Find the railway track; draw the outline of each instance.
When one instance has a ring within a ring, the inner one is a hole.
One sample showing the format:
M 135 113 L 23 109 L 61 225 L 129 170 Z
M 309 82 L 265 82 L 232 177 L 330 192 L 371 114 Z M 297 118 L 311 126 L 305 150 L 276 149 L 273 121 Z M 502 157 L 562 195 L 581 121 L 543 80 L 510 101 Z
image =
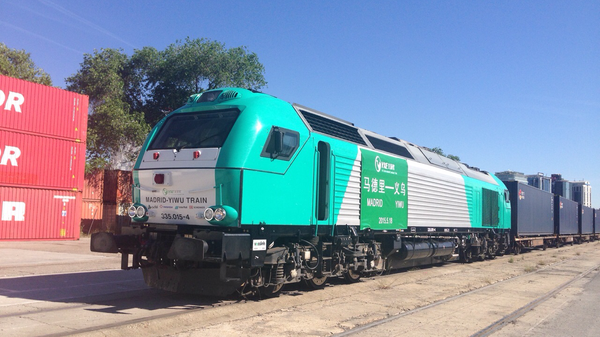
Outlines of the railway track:
M 119 271 L 45 276 L 16 279 L 0 279 L 0 334 L 14 336 L 60 336 L 69 335 L 92 336 L 138 334 L 149 336 L 224 336 L 224 332 L 252 336 L 281 336 L 292 335 L 323 336 L 335 333 L 340 336 L 387 334 L 394 335 L 418 335 L 429 334 L 463 336 L 488 336 L 561 291 L 595 271 L 600 265 L 600 258 L 591 258 L 589 253 L 598 250 L 598 244 L 530 252 L 517 256 L 507 256 L 488 262 L 468 264 L 450 263 L 441 267 L 426 268 L 369 279 L 353 284 L 331 281 L 334 286 L 318 291 L 308 291 L 293 288 L 285 290 L 280 298 L 257 301 L 222 300 L 168 293 L 146 288 L 139 273 Z M 473 304 L 482 299 L 494 298 L 515 291 L 514 306 L 509 307 L 504 303 L 481 309 Z M 532 272 L 523 273 L 522 268 L 541 259 L 549 263 Z M 467 327 L 451 325 L 468 315 L 476 322 Z M 552 285 L 541 286 L 539 279 L 556 280 Z M 472 307 L 472 311 L 456 316 L 462 309 Z M 400 325 L 414 330 L 397 330 Z M 540 288 L 538 292 L 530 294 L 531 288 Z M 443 325 L 448 331 L 439 331 Z
M 485 328 L 472 335 L 472 337 L 482 337 L 489 336 L 495 332 L 500 330 L 505 326 L 513 322 L 534 309 L 546 301 L 573 284 L 574 283 L 600 268 L 600 264 L 576 275 L 570 280 L 557 287 L 551 291 L 521 307 Z
M 535 271 L 499 281 L 495 283 L 450 297 L 409 311 L 396 314 L 334 335 L 336 337 L 364 335 L 371 335 L 373 330 L 391 324 L 395 321 L 431 311 L 437 308 L 462 299 L 497 288 L 506 287 L 507 284 L 518 282 L 523 279 L 532 277 L 532 275 L 548 273 L 549 269 L 555 269 L 562 265 L 567 265 L 573 262 L 573 259 L 568 259 Z M 580 272 L 573 274 L 569 280 L 544 293 L 500 318 L 484 328 L 472 333 L 465 331 L 459 335 L 475 337 L 482 337 L 489 336 L 531 311 L 546 301 L 567 288 L 577 281 L 600 269 L 600 262 Z

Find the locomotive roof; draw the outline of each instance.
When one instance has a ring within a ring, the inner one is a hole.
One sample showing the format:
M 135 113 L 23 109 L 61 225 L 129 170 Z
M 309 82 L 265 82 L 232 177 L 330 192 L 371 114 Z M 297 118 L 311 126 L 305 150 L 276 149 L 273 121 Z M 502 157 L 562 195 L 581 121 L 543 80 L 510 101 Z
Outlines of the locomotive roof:
M 305 120 L 308 126 L 315 132 L 321 133 L 348 141 L 374 149 L 386 152 L 422 163 L 439 167 L 476 179 L 492 183 L 497 184 L 496 180 L 487 172 L 438 154 L 428 149 L 395 137 L 387 137 L 368 130 L 356 127 L 352 122 L 346 121 L 307 107 L 294 103 L 293 106 Z M 313 125 L 310 114 L 320 116 L 319 125 Z M 340 137 L 339 133 L 333 130 L 346 129 L 347 131 Z M 361 136 L 359 141 L 354 134 Z M 323 124 L 329 124 L 324 127 Z M 353 129 L 352 132 L 348 129 Z M 325 123 L 323 119 L 327 120 Z
M 395 137 L 387 137 L 368 130 L 357 127 L 353 123 L 331 115 L 294 103 L 294 108 L 312 131 L 354 143 L 358 145 L 389 153 L 422 163 L 442 168 L 476 179 L 496 184 L 496 180 L 487 172 L 468 165 L 437 154 L 426 148 Z M 206 91 L 190 96 L 185 106 L 180 109 L 185 110 L 191 106 L 204 105 L 210 105 L 236 99 L 247 98 L 254 96 L 269 96 L 279 101 L 276 97 L 256 91 L 246 89 L 230 87 L 225 87 Z

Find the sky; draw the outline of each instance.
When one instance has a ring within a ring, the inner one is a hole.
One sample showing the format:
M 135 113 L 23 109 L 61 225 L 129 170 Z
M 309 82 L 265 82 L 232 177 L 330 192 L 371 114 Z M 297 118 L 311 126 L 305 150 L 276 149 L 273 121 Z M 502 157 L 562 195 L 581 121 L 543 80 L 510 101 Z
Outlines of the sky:
M 65 87 L 64 79 L 77 72 L 85 54 L 104 48 L 120 48 L 130 56 L 135 49 L 151 46 L 160 50 L 187 37 L 219 41 L 229 48 L 243 46 L 257 54 L 265 69 L 266 86 L 262 91 L 292 103 L 298 103 L 352 122 L 357 126 L 388 136 L 394 136 L 422 146 L 442 148 L 445 153 L 459 156 L 463 162 L 490 172 L 511 170 L 529 174 L 562 174 L 565 180 L 588 180 L 592 186 L 592 206 L 600 209 L 600 1 L 408 1 L 266 1 L 162 1 L 0 0 L 0 40 L 10 48 L 28 51 L 37 66 L 49 73 L 56 86 Z

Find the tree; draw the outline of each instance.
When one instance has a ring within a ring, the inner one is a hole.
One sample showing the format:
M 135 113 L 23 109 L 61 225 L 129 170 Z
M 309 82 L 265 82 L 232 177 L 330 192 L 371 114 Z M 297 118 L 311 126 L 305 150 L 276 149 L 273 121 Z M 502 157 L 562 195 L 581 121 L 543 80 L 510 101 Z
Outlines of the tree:
M 107 49 L 95 50 L 93 54 L 84 54 L 84 59 L 78 72 L 66 79 L 67 89 L 73 91 L 89 96 L 89 101 L 92 112 L 107 101 L 117 99 L 124 100 L 124 80 L 123 71 L 128 62 L 128 56 L 118 49 Z
M 460 157 L 451 154 L 445 155 L 443 150 L 439 147 L 435 147 L 429 150 L 441 156 L 443 156 L 455 161 L 460 161 Z
M 248 52 L 245 46 L 228 49 L 220 42 L 201 39 L 194 39 L 186 38 L 184 42 L 180 41 L 170 45 L 163 51 L 158 52 L 152 48 L 145 48 L 136 52 L 132 58 L 140 65 L 144 65 L 147 70 L 144 81 L 147 98 L 144 110 L 146 119 L 149 123 L 154 124 L 163 117 L 165 113 L 175 109 L 184 104 L 190 95 L 219 87 L 233 86 L 256 90 L 266 85 L 264 77 L 264 66 L 260 63 L 256 54 Z
M 188 38 L 184 41 L 178 41 L 161 51 L 149 46 L 135 51 L 131 57 L 116 49 L 102 49 L 91 54 L 86 54 L 77 73 L 66 79 L 67 89 L 90 96 L 90 114 L 88 132 L 87 168 L 114 168 L 119 163 L 134 158 L 151 126 L 155 125 L 167 113 L 183 105 L 190 95 L 223 86 L 236 86 L 256 90 L 266 85 L 263 65 L 259 62 L 256 54 L 248 52 L 245 46 L 228 49 L 223 44 L 215 41 Z
M 138 150 L 151 127 L 145 122 L 143 112 L 131 110 L 131 106 L 126 100 L 125 89 L 131 79 L 128 75 L 129 57 L 119 50 L 113 49 L 103 49 L 92 54 L 85 54 L 81 67 L 78 73 L 66 79 L 67 89 L 73 91 L 88 95 L 91 113 L 88 122 L 86 171 L 107 168 L 112 169 L 117 168 L 122 164 L 134 160 Z
M 51 86 L 52 82 L 49 74 L 48 74 L 41 69 L 36 67 L 30 56 L 31 55 L 24 50 L 19 50 L 8 48 L 5 44 L 0 42 L 0 74 L 33 82 Z
M 445 156 L 444 152 L 443 151 L 440 147 L 435 147 L 431 149 L 431 152 L 433 152 L 439 155 L 444 156 Z

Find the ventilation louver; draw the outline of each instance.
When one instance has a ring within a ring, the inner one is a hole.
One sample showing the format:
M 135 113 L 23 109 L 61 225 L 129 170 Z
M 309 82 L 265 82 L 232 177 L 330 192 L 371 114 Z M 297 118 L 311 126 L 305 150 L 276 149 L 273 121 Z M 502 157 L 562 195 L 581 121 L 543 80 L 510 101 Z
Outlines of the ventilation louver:
M 313 131 L 362 145 L 367 145 L 361 136 L 358 132 L 358 129 L 350 125 L 317 115 L 304 110 L 300 110 L 303 116 L 313 130 Z
M 236 91 L 230 90 L 226 91 L 224 91 L 221 95 L 220 100 L 223 101 L 234 99 L 238 97 L 239 95 L 240 94 Z

